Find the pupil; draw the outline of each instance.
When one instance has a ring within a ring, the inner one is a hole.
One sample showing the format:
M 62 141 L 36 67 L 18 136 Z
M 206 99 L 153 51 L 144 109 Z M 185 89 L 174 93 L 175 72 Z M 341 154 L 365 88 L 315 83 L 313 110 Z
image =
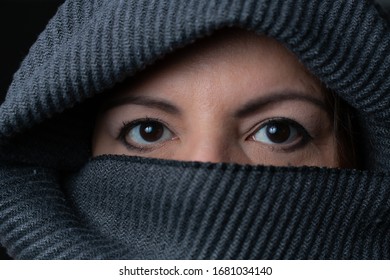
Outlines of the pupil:
M 282 123 L 273 123 L 268 126 L 266 131 L 267 135 L 267 136 L 272 142 L 277 143 L 282 143 L 288 140 L 290 136 L 290 129 L 288 124 Z
M 141 136 L 145 141 L 150 142 L 155 142 L 159 140 L 162 136 L 164 131 L 163 129 L 163 125 L 156 122 L 148 122 L 140 125 L 140 132 Z

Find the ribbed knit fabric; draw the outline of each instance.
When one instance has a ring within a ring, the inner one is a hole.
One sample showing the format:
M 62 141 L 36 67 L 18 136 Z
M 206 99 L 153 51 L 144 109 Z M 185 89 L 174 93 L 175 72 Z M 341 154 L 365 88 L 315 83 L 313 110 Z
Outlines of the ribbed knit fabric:
M 69 0 L 63 5 L 34 45 L 15 76 L 4 103 L 0 107 L 0 241 L 12 257 L 20 259 L 126 259 L 130 258 L 253 259 L 388 259 L 390 255 L 390 194 L 388 170 L 390 166 L 390 44 L 390 34 L 387 24 L 371 4 L 362 0 L 131 0 Z M 276 38 L 291 50 L 322 82 L 357 110 L 360 129 L 360 137 L 368 171 L 309 168 L 281 168 L 199 163 L 188 163 L 117 156 L 105 156 L 89 161 L 91 132 L 94 116 L 94 97 L 140 71 L 162 57 L 222 28 L 235 26 L 247 29 Z
M 0 175 L 1 180 L 0 185 L 0 242 L 8 249 L 8 253 L 13 257 L 19 259 L 88 259 L 115 258 L 124 254 L 127 250 L 108 241 L 87 229 L 85 225 L 80 224 L 79 219 L 70 207 L 58 182 L 58 176 L 53 172 L 39 168 L 17 167 L 19 168 L 1 166 Z
M 366 155 L 370 160 L 369 169 L 388 170 L 390 163 L 390 141 L 389 136 L 390 98 L 388 93 L 390 69 L 390 36 L 387 25 L 374 7 L 363 0 L 335 1 L 329 0 L 149 0 L 120 1 L 116 0 L 99 0 L 91 1 L 69 0 L 60 9 L 36 43 L 16 74 L 5 101 L 0 108 L 0 142 L 5 142 L 7 137 L 21 132 L 66 109 L 112 86 L 126 77 L 139 71 L 160 57 L 211 33 L 215 30 L 228 26 L 238 26 L 274 37 L 296 53 L 300 60 L 330 88 L 339 94 L 363 115 L 363 127 L 367 129 L 368 142 L 381 150 L 373 149 Z M 73 148 L 75 159 L 82 151 Z
M 1 185 L 0 192 L 3 198 L 1 204 L 0 236 L 12 255 L 21 258 L 66 259 L 70 258 L 105 259 L 155 259 L 380 259 L 390 259 L 390 199 L 389 176 L 382 174 L 374 175 L 368 172 L 314 168 L 282 168 L 243 166 L 230 164 L 185 163 L 119 156 L 102 156 L 93 160 L 67 181 L 64 194 L 52 176 L 41 169 L 26 168 L 17 181 L 12 175 L 9 182 Z

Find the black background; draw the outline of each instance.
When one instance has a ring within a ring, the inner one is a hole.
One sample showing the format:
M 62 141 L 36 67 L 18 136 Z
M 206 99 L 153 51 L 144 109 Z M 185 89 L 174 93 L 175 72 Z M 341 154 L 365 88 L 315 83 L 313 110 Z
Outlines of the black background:
M 0 0 L 0 103 L 2 102 L 8 87 L 12 79 L 12 75 L 18 68 L 22 60 L 27 54 L 29 49 L 49 20 L 55 13 L 58 7 L 64 0 Z
M 13 73 L 17 70 L 22 60 L 27 54 L 30 47 L 36 39 L 39 33 L 42 31 L 49 20 L 55 13 L 58 7 L 65 0 L 0 0 L 0 103 L 2 102 L 9 86 L 11 82 Z M 385 10 L 390 10 L 390 0 L 377 0 L 376 2 L 380 3 L 383 8 L 382 13 L 385 15 L 390 14 Z M 9 259 L 6 254 L 5 250 L 0 247 L 0 259 Z

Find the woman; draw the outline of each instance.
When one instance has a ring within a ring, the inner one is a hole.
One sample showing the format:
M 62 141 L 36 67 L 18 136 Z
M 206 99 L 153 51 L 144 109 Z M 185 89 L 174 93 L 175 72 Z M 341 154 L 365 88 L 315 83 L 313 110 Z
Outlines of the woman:
M 341 131 L 335 131 L 334 122 L 341 122 L 341 115 L 335 117 L 336 105 L 332 93 L 326 90 L 319 80 L 312 76 L 297 59 L 294 55 L 276 41 L 269 38 L 240 30 L 228 29 L 217 33 L 165 58 L 149 70 L 144 72 L 109 92 L 103 100 L 93 139 L 92 152 L 94 156 L 105 154 L 119 154 L 191 161 L 218 162 L 234 162 L 244 164 L 257 164 L 295 166 L 303 165 L 339 167 L 354 163 L 351 158 L 353 146 L 349 144 Z
M 282 259 L 389 259 L 389 194 L 387 170 L 390 157 L 388 115 L 390 111 L 388 94 L 389 34 L 387 24 L 372 5 L 364 1 L 217 1 L 146 1 L 66 1 L 38 40 L 16 75 L 0 112 L 3 117 L 0 124 L 1 156 L 0 240 L 14 258 L 74 259 L 181 258 L 206 259 L 248 259 L 259 258 Z M 348 133 L 357 129 L 356 154 Z M 238 31 L 232 26 L 251 31 Z

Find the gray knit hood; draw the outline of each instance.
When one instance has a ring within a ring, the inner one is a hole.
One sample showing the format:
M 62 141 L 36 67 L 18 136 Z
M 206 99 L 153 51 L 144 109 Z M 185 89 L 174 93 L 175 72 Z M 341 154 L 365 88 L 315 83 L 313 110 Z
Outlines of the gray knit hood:
M 0 241 L 12 257 L 24 259 L 249 259 L 390 259 L 390 182 L 388 170 L 390 166 L 390 34 L 388 25 L 372 4 L 363 0 L 330 1 L 326 0 L 104 0 L 69 0 L 63 4 L 31 49 L 14 78 L 5 101 L 0 108 Z M 275 38 L 293 52 L 312 73 L 356 110 L 361 140 L 359 148 L 365 159 L 364 170 L 332 169 L 312 167 L 278 167 L 186 162 L 108 155 L 90 159 L 90 138 L 93 125 L 96 96 L 176 50 L 225 27 L 239 27 Z

